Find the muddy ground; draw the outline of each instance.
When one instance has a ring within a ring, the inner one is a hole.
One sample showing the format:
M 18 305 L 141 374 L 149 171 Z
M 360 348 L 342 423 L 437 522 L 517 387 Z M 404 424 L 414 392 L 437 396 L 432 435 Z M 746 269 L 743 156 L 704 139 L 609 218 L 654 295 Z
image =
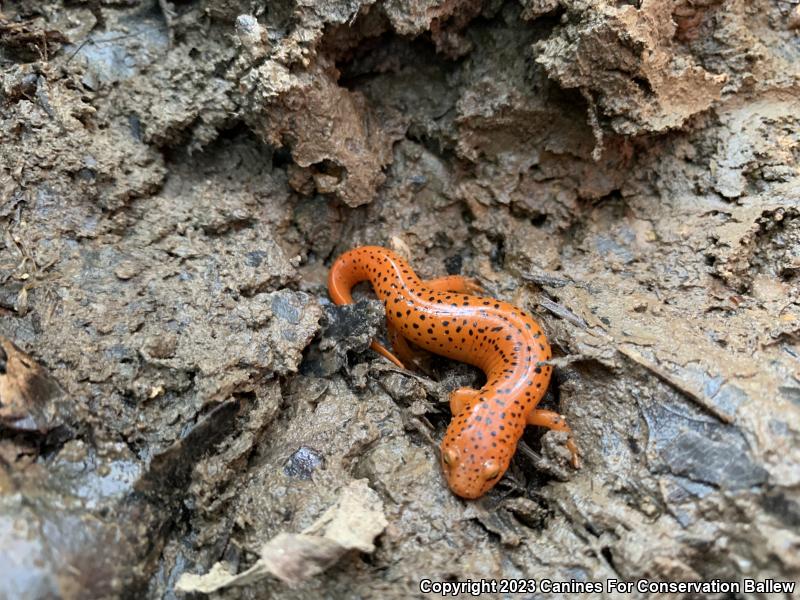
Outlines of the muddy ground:
M 0 383 L 0 598 L 173 598 L 185 573 L 242 572 L 256 563 L 262 545 L 280 533 L 300 533 L 354 486 L 370 495 L 383 530 L 373 542 L 344 553 L 325 570 L 291 586 L 273 577 L 213 593 L 222 598 L 410 597 L 423 577 L 438 580 L 518 577 L 591 580 L 800 579 L 800 6 L 796 0 L 336 0 L 21 1 L 0 4 L 0 334 L 4 335 Z M 381 306 L 367 299 L 347 310 L 330 306 L 325 287 L 326 270 L 338 253 L 362 243 L 387 245 L 405 254 L 424 278 L 455 272 L 478 277 L 491 294 L 530 309 L 544 325 L 558 358 L 546 404 L 566 414 L 583 454 L 581 470 L 568 467 L 559 437 L 530 428 L 506 478 L 480 502 L 465 502 L 451 495 L 440 473 L 436 444 L 448 423 L 448 390 L 480 380 L 470 368 L 434 359 L 430 376 L 401 372 L 366 348 L 383 321 Z

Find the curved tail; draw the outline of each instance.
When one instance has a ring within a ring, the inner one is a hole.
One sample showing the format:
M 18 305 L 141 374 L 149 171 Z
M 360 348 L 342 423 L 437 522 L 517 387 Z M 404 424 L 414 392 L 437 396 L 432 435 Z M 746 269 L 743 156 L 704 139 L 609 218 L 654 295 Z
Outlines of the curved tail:
M 353 299 L 351 293 L 352 288 L 359 283 L 370 279 L 367 262 L 363 260 L 361 248 L 357 248 L 349 251 L 338 257 L 331 267 L 328 277 L 328 287 L 331 298 L 335 304 L 353 304 Z
M 347 252 L 338 257 L 331 267 L 328 277 L 328 287 L 331 298 L 334 303 L 340 305 L 353 303 L 351 291 L 354 286 L 361 282 L 370 280 L 370 258 L 377 252 L 388 252 L 383 248 L 366 246 L 354 249 Z M 402 362 L 377 341 L 373 340 L 371 344 L 371 348 L 401 368 L 405 368 Z

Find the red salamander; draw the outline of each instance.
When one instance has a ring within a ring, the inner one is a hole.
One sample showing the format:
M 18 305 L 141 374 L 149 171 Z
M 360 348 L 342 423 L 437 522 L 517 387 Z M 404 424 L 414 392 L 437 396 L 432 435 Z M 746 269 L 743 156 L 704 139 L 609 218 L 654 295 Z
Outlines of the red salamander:
M 486 372 L 487 383 L 480 389 L 461 388 L 453 392 L 450 401 L 452 418 L 441 445 L 442 466 L 449 486 L 455 494 L 470 499 L 479 498 L 495 485 L 507 469 L 526 425 L 536 425 L 570 433 L 567 445 L 572 454 L 573 465 L 578 468 L 578 454 L 565 418 L 554 412 L 535 408 L 546 392 L 553 367 L 540 363 L 551 358 L 551 349 L 539 325 L 525 312 L 508 303 L 471 294 L 481 291 L 475 281 L 458 275 L 423 281 L 414 272 L 407 262 L 392 251 L 382 247 L 365 246 L 348 251 L 336 260 L 329 273 L 328 284 L 331 297 L 336 304 L 352 304 L 351 289 L 360 282 L 369 281 L 385 307 L 389 337 L 396 356 L 374 341 L 372 348 L 401 367 L 414 362 L 414 351 L 408 342 L 431 352 L 474 365 Z

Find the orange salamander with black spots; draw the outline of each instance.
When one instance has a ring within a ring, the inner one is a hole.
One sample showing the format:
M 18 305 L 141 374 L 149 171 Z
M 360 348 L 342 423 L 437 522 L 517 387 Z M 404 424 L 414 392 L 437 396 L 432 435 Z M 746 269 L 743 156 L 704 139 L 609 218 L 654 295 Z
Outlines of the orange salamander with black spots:
M 414 363 L 414 351 L 408 342 L 431 352 L 474 365 L 486 373 L 487 383 L 480 389 L 461 388 L 453 392 L 449 403 L 453 417 L 441 445 L 442 466 L 450 488 L 457 495 L 470 499 L 478 498 L 495 485 L 507 469 L 526 425 L 539 425 L 570 434 L 567 445 L 572 454 L 573 465 L 578 468 L 578 454 L 565 418 L 554 412 L 535 408 L 544 395 L 551 376 L 552 366 L 542 363 L 551 358 L 551 349 L 540 327 L 528 314 L 508 303 L 475 295 L 481 289 L 475 281 L 461 276 L 452 276 L 422 281 L 403 258 L 383 247 L 365 246 L 346 252 L 332 264 L 328 279 L 329 293 L 336 304 L 352 304 L 351 289 L 360 282 L 369 281 L 385 307 L 389 338 L 397 357 L 373 340 L 372 348 L 399 366 Z

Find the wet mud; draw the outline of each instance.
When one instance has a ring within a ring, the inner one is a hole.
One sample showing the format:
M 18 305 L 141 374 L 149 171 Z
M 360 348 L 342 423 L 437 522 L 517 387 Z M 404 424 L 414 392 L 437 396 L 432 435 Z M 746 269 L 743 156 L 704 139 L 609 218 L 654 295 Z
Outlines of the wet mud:
M 242 0 L 38 2 L 19 0 L 0 6 L 0 564 L 0 598 L 279 598 L 414 597 L 421 578 L 443 581 L 489 578 L 685 581 L 800 578 L 800 9 L 793 1 L 409 0 L 256 3 Z M 334 257 L 359 244 L 385 245 L 407 257 L 423 278 L 459 273 L 478 278 L 489 294 L 525 308 L 543 325 L 554 351 L 554 377 L 542 406 L 566 414 L 582 453 L 582 469 L 568 467 L 560 435 L 529 428 L 505 478 L 481 500 L 467 503 L 450 493 L 440 471 L 438 444 L 449 421 L 448 394 L 458 386 L 482 384 L 479 372 L 432 356 L 419 372 L 402 371 L 368 349 L 373 336 L 385 336 L 382 307 L 364 286 L 353 306 L 335 307 L 327 297 L 326 274 Z

